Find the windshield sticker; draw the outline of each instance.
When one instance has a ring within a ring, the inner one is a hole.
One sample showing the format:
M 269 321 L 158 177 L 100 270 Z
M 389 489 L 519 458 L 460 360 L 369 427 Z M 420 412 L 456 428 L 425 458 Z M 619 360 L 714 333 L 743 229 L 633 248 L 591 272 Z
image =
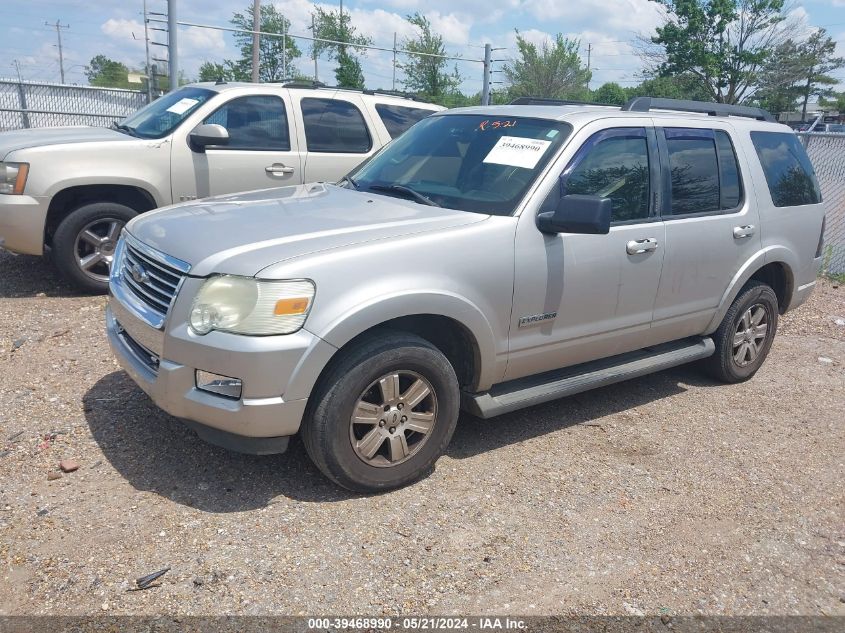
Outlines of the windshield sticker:
M 516 120 L 496 120 L 492 121 L 488 120 L 484 120 L 479 124 L 478 129 L 480 131 L 500 129 L 516 127 Z
M 484 159 L 483 163 L 489 163 L 533 169 L 551 144 L 551 141 L 507 136 L 502 136 Z
M 198 103 L 198 99 L 187 98 L 183 98 L 171 106 L 166 111 L 171 112 L 177 115 L 182 115 L 193 106 Z

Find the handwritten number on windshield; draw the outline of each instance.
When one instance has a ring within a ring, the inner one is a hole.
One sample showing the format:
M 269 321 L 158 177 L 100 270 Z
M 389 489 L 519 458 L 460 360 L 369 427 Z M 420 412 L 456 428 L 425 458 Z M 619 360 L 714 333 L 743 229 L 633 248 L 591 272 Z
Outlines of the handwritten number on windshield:
M 516 126 L 516 120 L 485 120 L 480 123 L 478 127 L 478 131 L 484 131 L 490 129 L 501 129 L 508 128 Z

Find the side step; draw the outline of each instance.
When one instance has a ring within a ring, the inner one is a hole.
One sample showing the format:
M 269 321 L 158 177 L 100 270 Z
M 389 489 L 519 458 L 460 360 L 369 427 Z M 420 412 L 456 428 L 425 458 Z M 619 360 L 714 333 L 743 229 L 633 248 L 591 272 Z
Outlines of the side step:
M 673 367 L 711 356 L 716 351 L 711 337 L 685 339 L 648 348 L 629 353 L 510 381 L 496 385 L 489 391 L 480 393 L 462 393 L 462 408 L 477 417 L 488 418 L 626 380 Z

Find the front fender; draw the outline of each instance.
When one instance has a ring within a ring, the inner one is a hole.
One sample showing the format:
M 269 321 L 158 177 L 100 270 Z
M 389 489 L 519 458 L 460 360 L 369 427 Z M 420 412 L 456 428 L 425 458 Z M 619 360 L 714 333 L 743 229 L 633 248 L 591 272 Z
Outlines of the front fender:
M 472 335 L 477 349 L 479 365 L 478 388 L 483 390 L 500 380 L 504 372 L 505 358 L 497 353 L 493 328 L 481 309 L 465 297 L 439 290 L 429 290 L 375 297 L 371 300 L 350 307 L 325 324 L 314 328 L 306 321 L 306 328 L 328 344 L 311 349 L 296 369 L 285 394 L 286 399 L 307 398 L 311 392 L 320 374 L 335 352 L 361 334 L 388 321 L 402 317 L 428 314 L 451 318 L 465 328 Z
M 705 334 L 711 334 L 716 330 L 736 297 L 742 288 L 760 268 L 771 263 L 780 263 L 784 265 L 787 273 L 787 299 L 786 303 L 788 307 L 794 284 L 794 271 L 798 269 L 798 260 L 793 252 L 781 246 L 770 246 L 758 251 L 742 265 L 726 289 L 721 299 L 717 310 L 707 328 Z

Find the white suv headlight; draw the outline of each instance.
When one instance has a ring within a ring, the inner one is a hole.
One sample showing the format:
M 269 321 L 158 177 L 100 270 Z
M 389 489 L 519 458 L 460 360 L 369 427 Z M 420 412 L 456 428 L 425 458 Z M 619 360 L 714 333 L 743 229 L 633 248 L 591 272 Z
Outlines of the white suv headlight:
M 298 331 L 304 324 L 314 298 L 315 286 L 310 280 L 290 280 L 274 281 L 228 275 L 219 275 L 210 278 L 204 283 L 194 300 L 190 316 L 190 328 L 198 334 L 203 335 L 215 330 L 247 335 L 259 336 L 289 334 Z
M 0 162 L 0 194 L 23 194 L 28 174 L 29 166 L 27 163 L 22 163 Z

